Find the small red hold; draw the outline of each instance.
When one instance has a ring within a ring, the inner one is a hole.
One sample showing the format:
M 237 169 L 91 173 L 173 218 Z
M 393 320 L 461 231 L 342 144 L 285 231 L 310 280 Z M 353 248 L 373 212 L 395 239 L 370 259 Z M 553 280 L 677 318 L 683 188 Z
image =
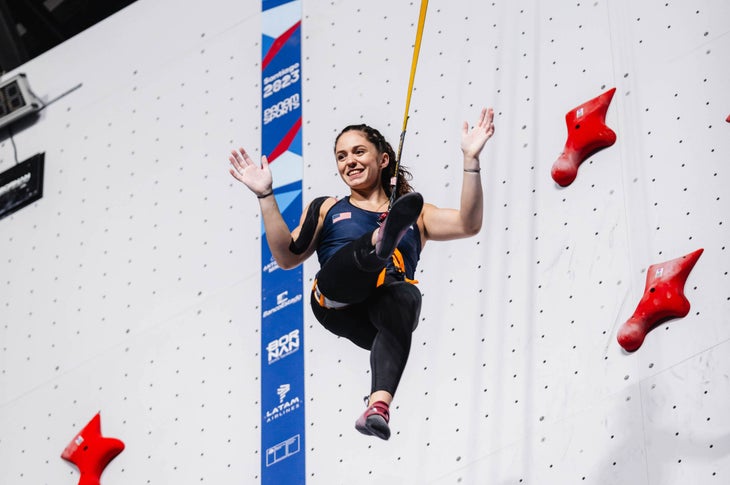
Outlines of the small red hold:
M 576 178 L 579 165 L 588 157 L 599 150 L 614 144 L 616 140 L 616 133 L 605 125 L 605 117 L 616 88 L 613 88 L 568 112 L 565 117 L 568 131 L 568 137 L 563 152 L 553 164 L 551 174 L 556 183 L 564 187 L 572 183 Z
M 726 117 L 726 122 L 730 123 L 730 115 L 728 115 L 727 119 Z
M 75 464 L 78 468 L 80 473 L 79 485 L 100 485 L 100 477 L 108 463 L 124 450 L 125 444 L 116 438 L 108 438 L 101 436 L 100 414 L 98 412 L 76 437 L 70 442 L 61 455 L 63 459 Z
M 662 263 L 652 265 L 648 268 L 644 294 L 632 316 L 620 328 L 617 335 L 618 342 L 626 351 L 633 352 L 641 346 L 647 333 L 659 323 L 667 319 L 687 316 L 691 305 L 684 294 L 684 286 L 689 274 L 703 252 L 701 248 L 693 252 L 679 258 Z

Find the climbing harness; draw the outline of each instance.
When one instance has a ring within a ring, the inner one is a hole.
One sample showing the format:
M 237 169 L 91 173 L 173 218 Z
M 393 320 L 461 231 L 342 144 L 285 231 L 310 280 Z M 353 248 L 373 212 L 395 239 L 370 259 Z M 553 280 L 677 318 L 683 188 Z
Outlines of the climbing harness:
M 327 309 L 343 309 L 351 304 L 340 302 L 327 298 L 318 287 L 318 280 L 315 278 L 312 289 L 313 294 L 315 299 L 320 306 Z M 392 260 L 397 278 L 401 278 L 405 281 L 412 284 L 418 284 L 418 280 L 409 278 L 405 274 L 405 263 L 401 251 L 396 248 L 392 256 Z M 375 286 L 378 287 L 384 284 L 388 268 L 383 268 L 379 274 Z

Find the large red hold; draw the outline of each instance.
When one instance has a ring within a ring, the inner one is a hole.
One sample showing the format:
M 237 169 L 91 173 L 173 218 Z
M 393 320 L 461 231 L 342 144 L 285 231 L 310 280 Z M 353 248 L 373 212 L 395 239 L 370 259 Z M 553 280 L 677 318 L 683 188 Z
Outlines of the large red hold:
M 617 134 L 605 124 L 605 119 L 608 108 L 615 92 L 616 88 L 611 89 L 568 112 L 565 117 L 568 133 L 568 137 L 562 153 L 553 164 L 551 174 L 554 181 L 564 187 L 571 184 L 575 180 L 579 166 L 588 157 L 599 150 L 615 144 Z
M 119 439 L 103 437 L 101 433 L 100 415 L 98 412 L 87 425 L 74 438 L 64 450 L 60 457 L 78 466 L 80 474 L 78 485 L 100 485 L 100 477 L 109 462 L 124 450 L 125 444 Z
M 693 252 L 679 258 L 662 263 L 651 265 L 648 269 L 644 294 L 632 316 L 620 328 L 617 335 L 618 342 L 626 351 L 633 352 L 641 346 L 647 333 L 659 323 L 669 318 L 685 317 L 690 309 L 690 304 L 684 294 L 684 286 L 689 274 L 703 252 L 701 248 Z

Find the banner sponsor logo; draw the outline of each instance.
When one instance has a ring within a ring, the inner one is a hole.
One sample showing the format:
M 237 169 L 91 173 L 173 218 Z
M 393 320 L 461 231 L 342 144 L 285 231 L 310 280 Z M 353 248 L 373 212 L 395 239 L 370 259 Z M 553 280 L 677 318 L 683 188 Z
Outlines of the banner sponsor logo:
M 301 293 L 296 295 L 292 298 L 288 298 L 288 291 L 286 291 L 277 295 L 277 305 L 274 307 L 263 312 L 263 317 L 265 318 L 291 305 L 300 302 L 304 296 Z
M 299 434 L 298 434 L 286 440 L 271 447 L 266 450 L 266 466 L 268 467 L 297 453 L 302 449 L 300 444 L 301 438 Z
M 266 347 L 269 365 L 282 359 L 290 355 L 299 350 L 300 346 L 300 332 L 298 328 L 274 340 L 269 342 Z
M 267 424 L 286 415 L 300 408 L 302 404 L 301 399 L 297 396 L 287 400 L 286 398 L 290 390 L 290 384 L 282 384 L 277 389 L 277 393 L 279 397 L 279 404 L 276 406 L 266 411 L 265 418 Z
M 296 93 L 264 109 L 263 116 L 263 121 L 265 125 L 301 107 L 299 94 Z
M 277 390 L 277 395 L 278 393 L 280 403 L 283 403 L 284 399 L 291 389 L 291 388 L 290 384 L 281 384 Z
M 269 263 L 265 264 L 263 268 L 263 272 L 267 273 L 271 273 L 279 269 L 281 269 L 280 268 L 277 262 L 272 258 Z

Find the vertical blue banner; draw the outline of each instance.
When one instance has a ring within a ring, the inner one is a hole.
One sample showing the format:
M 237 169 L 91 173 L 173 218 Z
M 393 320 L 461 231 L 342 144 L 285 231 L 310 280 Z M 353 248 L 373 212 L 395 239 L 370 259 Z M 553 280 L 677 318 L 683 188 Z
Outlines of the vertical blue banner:
M 262 224 L 262 286 L 261 343 L 262 393 L 261 435 L 262 443 L 261 484 L 266 485 L 305 484 L 305 443 L 303 321 L 303 308 L 304 300 L 302 267 L 284 271 L 278 267 L 271 254 Z M 301 95 L 301 0 L 262 0 L 262 153 L 267 156 L 273 176 L 275 198 L 284 218 L 290 229 L 298 225 L 302 210 L 302 177 L 303 173 L 301 128 L 302 124 Z

